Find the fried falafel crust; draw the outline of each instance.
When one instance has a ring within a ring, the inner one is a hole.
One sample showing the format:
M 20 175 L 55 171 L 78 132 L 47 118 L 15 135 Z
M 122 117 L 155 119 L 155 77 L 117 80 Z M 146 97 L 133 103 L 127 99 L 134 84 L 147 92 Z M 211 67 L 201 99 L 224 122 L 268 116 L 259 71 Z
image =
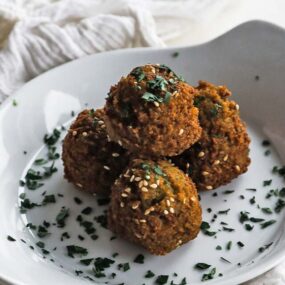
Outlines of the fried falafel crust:
M 195 238 L 199 232 L 202 219 L 201 216 L 201 210 L 195 185 L 183 172 L 166 161 L 161 161 L 155 162 L 147 160 L 135 159 L 131 163 L 125 172 L 116 181 L 112 189 L 111 201 L 108 214 L 108 227 L 116 234 L 147 249 L 151 253 L 155 255 L 164 255 L 185 243 Z
M 105 106 L 106 115 L 105 120 L 106 126 L 111 139 L 117 142 L 127 149 L 144 157 L 150 157 L 171 156 L 179 154 L 192 145 L 198 140 L 201 134 L 201 129 L 198 120 L 198 110 L 193 104 L 195 89 L 187 83 L 182 81 L 174 72 L 164 65 L 153 65 L 149 64 L 144 66 L 135 68 L 127 77 L 122 77 L 120 81 L 115 86 L 111 87 Z
M 66 179 L 81 190 L 94 194 L 98 194 L 102 196 L 108 196 L 112 185 L 115 180 L 120 174 L 122 170 L 128 163 L 128 156 L 126 151 L 116 143 L 109 141 L 103 119 L 103 109 L 92 110 L 85 110 L 80 113 L 69 129 L 63 143 L 63 148 L 62 157 L 64 165 L 64 174 Z
M 250 163 L 249 152 L 249 148 L 250 140 L 247 132 L 245 123 L 240 119 L 239 111 L 239 107 L 234 101 L 230 101 L 231 92 L 224 86 L 217 86 L 205 81 L 200 81 L 197 88 L 198 92 L 195 98 L 195 104 L 199 109 L 199 120 L 203 130 L 201 137 L 197 143 L 177 157 L 173 158 L 173 162 L 187 173 L 188 173 L 195 183 L 198 190 L 211 190 L 223 185 L 227 184 L 233 179 L 246 172 Z

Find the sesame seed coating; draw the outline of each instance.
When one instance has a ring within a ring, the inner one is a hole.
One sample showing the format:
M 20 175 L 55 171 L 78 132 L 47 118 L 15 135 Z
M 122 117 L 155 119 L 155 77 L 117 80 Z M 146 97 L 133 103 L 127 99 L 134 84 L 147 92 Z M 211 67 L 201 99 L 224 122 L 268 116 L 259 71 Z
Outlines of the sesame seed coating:
M 117 179 L 117 183 L 113 185 L 108 215 L 108 226 L 115 234 L 142 246 L 154 255 L 164 255 L 173 250 L 179 245 L 181 245 L 195 238 L 199 232 L 202 219 L 201 214 L 201 210 L 196 189 L 194 184 L 182 171 L 163 160 L 154 161 L 138 159 L 134 159 L 128 167 L 130 174 L 135 176 L 144 178 L 147 174 L 150 178 L 149 183 L 150 187 L 146 191 L 142 191 L 143 187 L 141 189 L 135 181 L 131 182 L 123 176 Z M 124 198 L 125 188 L 131 188 L 130 193 Z M 155 183 L 158 179 L 158 176 L 160 181 L 159 186 Z M 158 186 L 155 188 L 150 186 L 154 184 Z M 120 207 L 123 201 L 125 207 Z
M 193 104 L 195 89 L 180 78 L 165 65 L 155 65 L 147 64 L 147 65 L 135 68 L 126 77 L 122 77 L 118 83 L 110 89 L 109 95 L 106 101 L 105 110 L 105 122 L 108 133 L 113 141 L 120 141 L 123 147 L 134 153 L 138 153 L 145 157 L 156 157 L 177 155 L 195 143 L 199 138 L 201 134 L 201 130 L 198 120 L 198 110 Z
M 120 174 L 122 170 L 127 164 L 129 159 L 126 150 L 122 149 L 119 145 L 113 142 L 108 142 L 107 135 L 103 120 L 103 110 L 85 110 L 80 113 L 72 124 L 63 142 L 63 148 L 62 157 L 64 165 L 64 170 L 65 178 L 70 182 L 76 185 L 80 190 L 105 196 L 109 196 L 111 187 L 115 180 Z
M 250 164 L 249 151 L 250 140 L 246 130 L 246 125 L 240 118 L 238 105 L 233 101 L 229 100 L 231 93 L 225 86 L 217 86 L 201 80 L 197 88 L 198 92 L 194 100 L 199 110 L 199 119 L 202 129 L 202 135 L 198 142 L 178 156 L 172 158 L 175 164 L 187 173 L 192 178 L 196 185 L 198 190 L 211 190 L 228 183 L 239 175 L 247 171 L 248 165 Z

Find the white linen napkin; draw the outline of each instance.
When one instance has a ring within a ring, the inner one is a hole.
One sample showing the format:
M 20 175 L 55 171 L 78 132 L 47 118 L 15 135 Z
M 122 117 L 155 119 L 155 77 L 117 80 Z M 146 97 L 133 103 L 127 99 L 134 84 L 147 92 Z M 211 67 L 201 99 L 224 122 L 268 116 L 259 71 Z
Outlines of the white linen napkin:
M 204 23 L 215 17 L 220 11 L 228 8 L 236 3 L 235 1 L 219 0 L 188 0 L 167 1 L 159 0 L 155 1 L 139 0 L 62 0 L 58 1 L 48 0 L 0 0 L 0 103 L 28 80 L 54 67 L 71 60 L 95 53 L 122 48 L 135 47 L 161 46 L 176 43 L 191 30 L 191 24 L 199 22 Z M 285 262 L 267 273 L 245 284 L 250 285 L 285 285 Z

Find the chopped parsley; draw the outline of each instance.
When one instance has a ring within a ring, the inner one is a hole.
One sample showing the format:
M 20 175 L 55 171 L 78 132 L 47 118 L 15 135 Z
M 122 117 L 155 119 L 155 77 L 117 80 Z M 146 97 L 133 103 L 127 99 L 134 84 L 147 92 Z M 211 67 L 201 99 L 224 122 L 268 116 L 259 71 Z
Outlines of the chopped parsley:
M 88 207 L 84 208 L 81 212 L 82 214 L 87 215 L 91 214 L 93 210 L 91 207 Z
M 140 254 L 139 255 L 138 254 L 134 260 L 135 263 L 143 264 L 144 262 L 144 255 Z
M 53 134 L 47 135 L 47 133 L 44 137 L 44 143 L 48 146 L 54 145 L 58 140 L 59 140 L 61 132 L 57 129 L 54 129 L 52 133 Z
M 205 281 L 213 279 L 216 273 L 216 268 L 212 268 L 209 273 L 204 274 L 202 277 L 201 281 Z
M 169 278 L 169 276 L 167 275 L 160 275 L 156 278 L 155 283 L 155 284 L 162 285 L 167 283 Z
M 226 249 L 229 250 L 231 249 L 232 245 L 232 241 L 229 241 L 226 246 Z
M 270 243 L 264 246 L 259 248 L 258 251 L 261 253 L 268 249 L 273 243 L 273 242 Z
M 42 225 L 39 225 L 38 228 L 37 232 L 37 236 L 40 238 L 43 238 L 49 235 L 50 235 L 50 234 L 46 228 L 47 227 L 43 227 Z
M 151 278 L 155 276 L 155 274 L 150 270 L 148 270 L 145 275 L 144 277 L 147 278 Z
M 15 242 L 17 240 L 15 239 L 9 235 L 8 234 L 7 239 L 8 241 Z
M 226 190 L 222 193 L 225 194 L 231 194 L 235 192 L 234 190 Z
M 79 246 L 73 245 L 69 245 L 67 246 L 66 247 L 68 256 L 74 258 L 75 255 L 85 256 L 88 255 L 88 250 L 85 248 Z
M 237 244 L 240 248 L 244 247 L 244 244 L 240 241 L 238 241 Z
M 222 106 L 220 104 L 216 103 L 215 103 L 212 108 L 211 110 L 210 108 L 210 116 L 213 118 L 217 117 L 219 113 L 222 108 Z
M 261 208 L 262 212 L 266 214 L 272 214 L 273 213 L 271 209 L 269 208 Z
M 281 211 L 285 206 L 285 201 L 281 199 L 278 199 L 278 200 L 275 205 L 274 211 L 277 213 L 280 213 Z
M 254 227 L 254 226 L 249 224 L 245 224 L 245 228 L 247 231 L 251 231 Z
M 179 52 L 175 51 L 177 52 L 174 52 L 170 55 L 174 58 L 177 58 L 179 56 Z
M 125 272 L 129 270 L 130 270 L 130 266 L 128 262 L 126 263 L 122 263 L 118 264 L 118 269 L 121 271 Z
M 205 270 L 211 267 L 211 265 L 204 263 L 199 263 L 195 264 L 194 268 L 200 270 Z
M 38 241 L 36 244 L 38 247 L 42 249 L 45 248 L 45 243 L 41 241 Z
M 228 214 L 228 213 L 230 210 L 230 208 L 226 210 L 222 210 L 217 213 L 219 214 Z
M 262 230 L 263 229 L 264 229 L 274 224 L 275 222 L 276 224 L 276 220 L 270 220 L 268 221 L 267 221 L 263 223 L 260 224 Z
M 94 259 L 95 258 L 91 258 L 89 259 L 82 259 L 81 258 L 80 263 L 86 266 L 89 266 L 92 262 Z
M 76 197 L 74 197 L 74 202 L 79 205 L 82 204 L 82 200 L 80 198 Z
M 201 228 L 201 230 L 205 235 L 212 236 L 216 235 L 217 232 L 209 231 L 210 227 L 209 223 L 208 223 L 204 221 L 203 221 L 200 228 Z
M 62 207 L 60 211 L 56 217 L 57 226 L 60 228 L 61 228 L 65 227 L 66 221 L 67 217 L 68 219 L 69 213 L 69 209 L 64 207 Z
M 272 179 L 268 180 L 263 181 L 263 186 L 266 186 L 264 187 L 269 186 L 270 186 L 272 182 Z
M 56 203 L 56 200 L 54 195 L 53 194 L 51 195 L 46 195 L 43 200 L 42 203 L 42 205 L 46 205 L 52 203 Z

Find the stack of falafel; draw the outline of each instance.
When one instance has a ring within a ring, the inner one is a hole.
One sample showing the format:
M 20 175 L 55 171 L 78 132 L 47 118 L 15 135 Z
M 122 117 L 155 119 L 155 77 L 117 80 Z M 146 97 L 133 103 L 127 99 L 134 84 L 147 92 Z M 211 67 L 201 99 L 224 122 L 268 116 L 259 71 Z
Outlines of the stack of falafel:
M 214 85 L 201 80 L 197 88 L 192 87 L 167 66 L 160 64 L 148 64 L 133 69 L 126 77 L 122 77 L 116 85 L 111 87 L 103 109 L 82 111 L 71 126 L 64 140 L 62 157 L 64 164 L 65 178 L 81 190 L 100 195 L 111 197 L 108 213 L 108 226 L 115 234 L 142 246 L 154 255 L 164 255 L 198 236 L 202 219 L 202 214 L 197 191 L 212 190 L 227 183 L 246 171 L 250 163 L 249 152 L 249 139 L 244 122 L 240 120 L 238 104 L 229 100 L 231 93 L 226 87 Z

